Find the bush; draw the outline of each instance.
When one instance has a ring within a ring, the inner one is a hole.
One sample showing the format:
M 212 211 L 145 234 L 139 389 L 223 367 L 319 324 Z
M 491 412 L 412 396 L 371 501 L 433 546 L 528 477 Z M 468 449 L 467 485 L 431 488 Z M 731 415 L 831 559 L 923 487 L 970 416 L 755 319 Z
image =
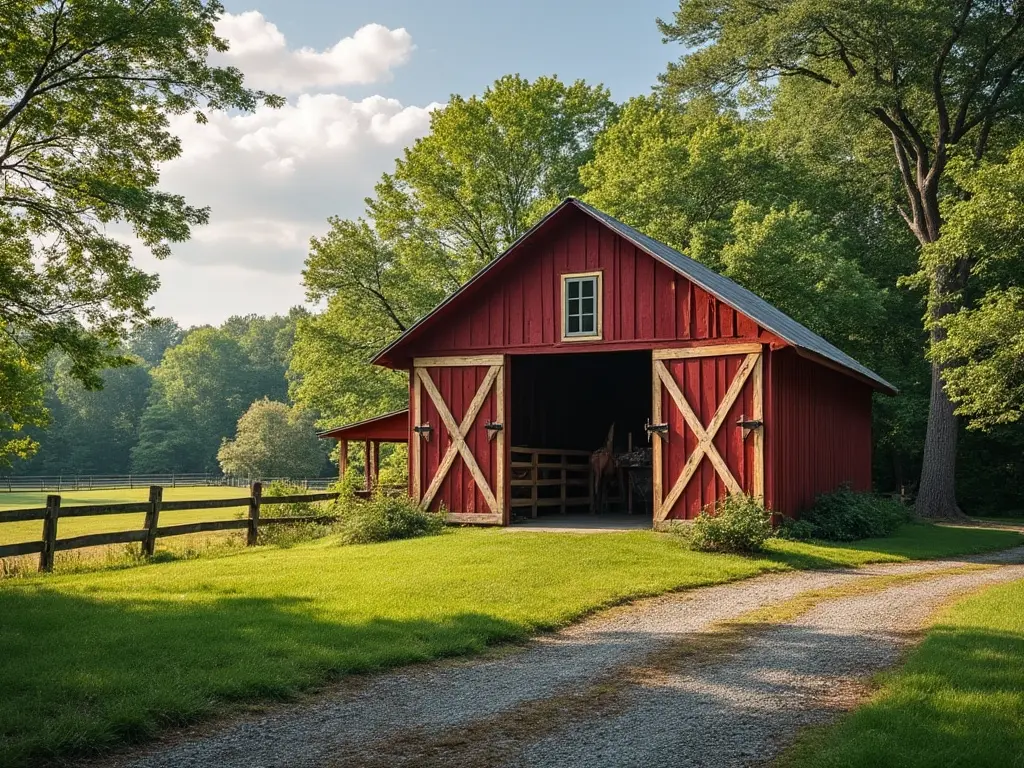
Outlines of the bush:
M 772 528 L 769 514 L 760 501 L 744 495 L 731 495 L 718 503 L 713 514 L 703 510 L 690 527 L 688 539 L 691 547 L 699 551 L 714 552 L 749 553 L 761 551 L 765 541 L 771 536 Z
M 831 541 L 851 541 L 865 538 L 884 537 L 896 531 L 900 526 L 913 520 L 913 513 L 898 501 L 883 498 L 870 493 L 856 492 L 845 486 L 834 492 L 818 496 L 814 505 L 803 513 L 800 520 L 788 522 L 783 527 L 784 535 L 790 538 L 808 539 L 813 538 Z
M 352 501 L 345 506 L 340 527 L 342 542 L 348 544 L 370 543 L 440 534 L 444 528 L 444 515 L 425 511 L 415 502 L 407 497 L 394 497 L 378 494 L 366 502 Z
M 260 525 L 259 543 L 278 546 L 290 546 L 297 543 L 322 538 L 332 533 L 337 527 L 336 523 L 301 522 L 297 523 Z M 317 502 L 297 502 L 262 506 L 261 517 L 302 517 L 322 515 L 337 514 L 336 509 Z M 305 495 L 312 492 L 300 486 L 286 481 L 274 480 L 263 487 L 263 497 Z

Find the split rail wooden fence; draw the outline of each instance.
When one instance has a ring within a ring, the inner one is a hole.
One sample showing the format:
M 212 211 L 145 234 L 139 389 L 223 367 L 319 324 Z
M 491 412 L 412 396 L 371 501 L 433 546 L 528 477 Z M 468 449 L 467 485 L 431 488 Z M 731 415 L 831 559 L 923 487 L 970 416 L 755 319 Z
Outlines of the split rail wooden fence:
M 54 564 L 54 554 L 59 551 L 123 543 L 140 543 L 143 556 L 154 555 L 156 539 L 160 538 L 214 531 L 247 530 L 247 546 L 257 545 L 260 526 L 264 525 L 337 522 L 340 518 L 335 515 L 261 517 L 261 508 L 270 505 L 337 500 L 339 493 L 316 493 L 299 495 L 262 497 L 262 484 L 257 482 L 251 485 L 250 496 L 228 499 L 163 501 L 163 486 L 150 486 L 149 501 L 108 504 L 61 506 L 61 495 L 48 495 L 46 507 L 0 511 L 0 524 L 37 520 L 42 521 L 42 536 L 40 540 L 0 546 L 0 558 L 40 554 L 39 571 L 51 571 Z M 145 512 L 143 529 L 82 535 L 58 539 L 58 528 L 60 519 Z M 186 523 L 160 526 L 161 514 L 169 512 L 235 508 L 246 507 L 248 511 L 246 518 Z

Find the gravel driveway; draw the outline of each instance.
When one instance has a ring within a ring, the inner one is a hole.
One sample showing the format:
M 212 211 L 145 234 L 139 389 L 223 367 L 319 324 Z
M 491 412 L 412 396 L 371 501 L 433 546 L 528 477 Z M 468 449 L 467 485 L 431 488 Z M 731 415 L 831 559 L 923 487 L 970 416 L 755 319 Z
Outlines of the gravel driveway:
M 149 751 L 109 762 L 119 768 L 293 766 L 544 766 L 738 766 L 762 764 L 776 754 L 804 726 L 826 722 L 863 697 L 871 674 L 894 663 L 928 617 L 948 599 L 986 585 L 1024 578 L 1024 547 L 989 556 L 829 571 L 777 574 L 666 596 L 607 611 L 559 633 L 473 659 L 435 663 L 377 675 L 320 695 L 301 705 L 169 738 Z M 758 615 L 774 606 L 778 616 Z M 981 563 L 994 567 L 967 569 Z

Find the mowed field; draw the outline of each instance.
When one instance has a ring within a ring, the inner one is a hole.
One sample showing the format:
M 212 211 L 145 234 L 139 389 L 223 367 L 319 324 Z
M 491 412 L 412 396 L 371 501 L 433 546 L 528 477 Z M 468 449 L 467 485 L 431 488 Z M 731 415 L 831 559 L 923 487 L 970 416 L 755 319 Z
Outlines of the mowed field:
M 58 522 L 58 538 L 142 529 L 146 513 L 137 513 L 61 518 Z M 124 503 L 148 500 L 148 488 L 115 490 L 69 491 L 60 493 L 62 506 Z M 248 489 L 216 486 L 165 488 L 163 498 L 168 501 L 243 498 L 248 496 Z M 161 525 L 174 525 L 194 522 L 233 519 L 246 512 L 246 508 L 242 506 L 236 508 L 169 511 L 160 514 Z M 203 533 L 158 540 L 158 549 L 169 551 L 201 547 L 244 537 L 244 532 Z M 35 520 L 4 523 L 0 521 L 0 545 L 41 540 L 43 521 Z M 140 548 L 137 544 L 57 552 L 56 569 L 107 557 L 109 552 L 123 552 L 125 547 Z M 5 510 L 44 507 L 48 492 L 0 492 L 0 514 Z M 19 558 L 8 558 L 8 567 L 26 568 L 39 557 L 35 555 Z
M 772 540 L 767 551 L 755 558 L 692 552 L 674 536 L 646 531 L 597 535 L 458 529 L 436 537 L 343 547 L 335 536 L 288 548 L 262 546 L 222 556 L 153 563 L 136 567 L 0 579 L 0 766 L 31 766 L 91 754 L 150 738 L 167 728 L 234 711 L 257 702 L 288 698 L 348 674 L 479 651 L 490 645 L 560 626 L 598 609 L 635 598 L 740 579 L 767 572 L 891 562 L 999 549 L 1024 544 L 1024 536 L 1012 531 L 909 525 L 889 538 L 837 545 Z

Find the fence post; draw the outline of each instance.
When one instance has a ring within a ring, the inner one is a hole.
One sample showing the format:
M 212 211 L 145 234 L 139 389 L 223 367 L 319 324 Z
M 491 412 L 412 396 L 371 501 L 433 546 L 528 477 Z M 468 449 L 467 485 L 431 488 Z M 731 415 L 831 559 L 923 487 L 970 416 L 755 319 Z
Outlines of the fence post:
M 258 481 L 251 484 L 251 495 L 249 501 L 249 510 L 247 540 L 247 546 L 256 546 L 258 538 L 258 530 L 261 498 L 262 494 L 262 484 Z
M 130 473 L 128 477 L 129 485 L 129 489 L 133 489 L 132 475 Z
M 43 548 L 40 554 L 39 570 L 43 572 L 51 572 L 54 564 L 55 543 L 57 536 L 57 527 L 61 497 L 57 495 L 47 495 L 46 513 L 43 523 L 43 537 L 42 542 Z
M 146 514 L 145 523 L 147 534 L 146 538 L 142 541 L 142 555 L 146 557 L 151 557 L 154 555 L 160 509 L 162 501 L 162 486 L 150 486 L 149 493 L 149 507 Z

